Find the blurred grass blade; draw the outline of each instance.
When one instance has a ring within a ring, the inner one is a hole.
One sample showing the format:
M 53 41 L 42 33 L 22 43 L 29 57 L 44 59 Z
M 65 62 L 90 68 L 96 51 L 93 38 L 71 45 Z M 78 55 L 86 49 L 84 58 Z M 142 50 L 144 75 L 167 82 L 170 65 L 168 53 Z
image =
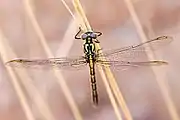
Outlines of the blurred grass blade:
M 27 98 L 26 98 L 24 93 L 23 92 L 22 88 L 19 86 L 21 86 L 17 78 L 16 79 L 16 75 L 13 69 L 9 67 L 7 67 L 7 72 L 8 72 L 13 86 L 15 91 L 16 92 L 19 99 L 21 105 L 24 111 L 27 118 L 27 120 L 35 120 L 35 119 L 29 105 L 28 104 Z M 10 49 L 10 47 L 5 44 L 5 40 L 6 42 L 7 40 L 2 34 L 0 29 L 0 53 L 3 63 L 4 61 L 4 64 L 7 60 L 8 62 L 8 58 L 7 54 L 8 55 L 11 54 L 9 55 L 13 54 L 12 51 L 12 50 L 8 50 L 11 51 L 7 53 L 9 54 L 6 53 L 6 49 L 8 48 Z M 15 57 L 15 54 L 14 55 Z
M 161 72 L 159 71 L 154 67 L 152 67 L 152 70 L 155 75 L 155 78 L 160 88 L 162 94 L 166 103 L 168 109 L 172 120 L 180 120 L 180 119 L 176 110 L 176 108 L 170 95 L 170 93 L 168 89 L 168 87 L 164 81 L 160 79 L 165 79 L 161 77 L 163 76 L 158 75 L 158 72 Z M 142 26 L 138 17 L 135 11 L 135 9 L 133 5 L 131 0 L 124 0 L 126 4 L 131 16 L 138 33 L 142 41 L 142 42 L 146 42 L 147 40 L 146 34 L 144 32 Z M 155 58 L 155 54 L 152 52 L 149 54 L 148 55 L 149 51 L 147 54 L 149 59 L 151 60 Z M 153 31 L 152 29 L 151 32 Z
M 110 69 L 111 68 L 106 67 L 105 70 L 107 76 L 109 80 L 110 85 L 116 97 L 118 102 L 122 109 L 123 113 L 124 113 L 126 118 L 128 119 L 126 120 L 132 120 L 132 118 L 130 113 L 127 107 L 123 97 L 120 91 L 113 75 Z M 103 81 L 105 84 L 109 97 L 115 111 L 115 113 L 118 119 L 121 120 L 122 118 L 120 114 L 116 103 L 113 95 L 112 94 L 110 88 L 109 90 L 109 85 L 106 83 L 108 83 L 106 78 L 105 75 L 105 74 L 101 67 L 99 67 L 99 71 L 103 80 Z M 90 31 L 92 30 L 89 23 L 87 19 L 80 3 L 79 0 L 75 0 L 73 1 L 75 8 L 76 11 L 80 17 L 84 22 L 84 26 L 86 26 L 85 31 Z M 100 45 L 98 44 L 96 45 L 97 49 L 100 49 Z
M 73 113 L 76 120 L 82 120 L 82 117 L 78 108 L 75 102 L 67 85 L 61 73 L 59 72 L 61 71 L 58 71 L 54 69 L 53 69 L 55 77 L 56 76 L 58 84 L 60 85 L 60 87 L 65 95 L 65 96 L 70 107 Z M 38 23 L 32 10 L 32 6 L 30 6 L 30 2 L 29 0 L 25 0 L 24 3 L 24 4 L 26 11 L 27 14 L 30 19 L 33 26 L 37 34 L 40 39 L 39 39 L 45 51 L 48 56 L 49 57 L 53 57 L 53 55 L 50 50 L 46 42 L 46 40 L 40 27 Z

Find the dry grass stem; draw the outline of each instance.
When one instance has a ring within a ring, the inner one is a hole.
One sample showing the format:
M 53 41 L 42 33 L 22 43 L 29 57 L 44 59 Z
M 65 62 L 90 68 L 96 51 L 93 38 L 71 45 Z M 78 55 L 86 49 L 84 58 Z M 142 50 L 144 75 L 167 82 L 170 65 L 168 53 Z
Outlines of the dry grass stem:
M 53 68 L 54 74 L 57 78 L 57 82 L 58 82 L 63 92 L 64 93 L 69 105 L 70 105 L 70 107 L 73 113 L 76 120 L 82 120 L 82 117 L 74 100 L 66 83 L 61 73 L 58 71 L 54 69 Z M 50 50 L 46 42 L 46 40 L 38 23 L 36 19 L 29 3 L 29 0 L 25 0 L 27 1 L 24 1 L 24 5 L 26 9 L 27 14 L 29 17 L 36 32 L 40 39 L 40 41 L 45 51 L 48 56 L 49 57 L 53 57 L 53 55 Z
M 100 74 L 106 87 L 109 97 L 115 111 L 116 115 L 119 120 L 123 119 L 122 118 L 119 112 L 117 104 L 115 101 L 115 99 L 111 91 L 109 86 L 108 81 L 105 76 L 108 75 L 107 76 L 109 80 L 110 85 L 120 106 L 121 107 L 123 112 L 125 116 L 128 120 L 132 120 L 131 114 L 130 113 L 125 102 L 121 93 L 119 89 L 115 79 L 110 69 L 111 68 L 105 67 L 105 73 L 100 66 L 99 68 L 98 66 Z M 85 26 L 86 26 L 84 31 L 90 31 L 92 30 L 90 25 L 86 17 L 82 7 L 79 1 L 80 0 L 75 0 L 73 1 L 75 8 L 75 9 L 78 14 L 82 20 L 84 25 Z M 97 45 L 97 49 L 100 49 L 100 45 L 98 43 Z M 106 72 L 106 75 L 105 74 Z
M 35 120 L 35 119 L 29 105 L 28 104 L 27 99 L 25 95 L 26 94 L 24 94 L 19 82 L 13 69 L 9 67 L 7 67 L 7 72 L 8 72 L 11 79 L 11 81 L 15 91 L 16 92 L 19 99 L 21 105 L 23 109 L 28 120 Z M 8 41 L 3 35 L 0 30 L 0 51 L 1 57 L 4 63 L 7 61 L 8 61 L 8 56 L 6 55 L 11 55 L 15 56 L 15 55 L 10 48 L 6 42 L 7 41 Z M 6 50 L 7 52 L 7 48 L 9 48 L 8 51 L 9 51 L 7 54 Z
M 175 107 L 170 95 L 167 84 L 163 81 L 167 81 L 166 80 L 162 80 L 162 79 L 166 78 L 158 74 L 158 69 L 156 67 L 152 67 L 153 72 L 156 78 L 155 78 L 160 88 L 162 94 L 165 101 L 171 117 L 172 119 L 173 120 L 180 120 Z M 141 38 L 142 42 L 148 41 L 147 40 L 147 38 L 143 30 L 140 22 L 138 18 L 134 8 L 130 0 L 125 0 L 125 2 L 129 11 L 136 28 L 138 33 Z M 147 53 L 149 59 L 154 59 L 155 57 L 154 53 L 153 52 L 149 52 L 149 54 Z M 152 30 L 151 31 L 152 33 Z

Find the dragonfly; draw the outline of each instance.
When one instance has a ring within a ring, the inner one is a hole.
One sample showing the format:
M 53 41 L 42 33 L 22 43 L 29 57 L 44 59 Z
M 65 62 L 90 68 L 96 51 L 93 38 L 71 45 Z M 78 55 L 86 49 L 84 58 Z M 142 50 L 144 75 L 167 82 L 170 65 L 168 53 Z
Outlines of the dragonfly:
M 135 44 L 130 46 L 107 50 L 105 51 L 101 49 L 97 49 L 96 44 L 100 43 L 98 39 L 97 38 L 102 35 L 102 33 L 93 31 L 82 32 L 81 28 L 79 28 L 79 30 L 75 36 L 75 39 L 80 39 L 84 41 L 83 47 L 84 55 L 82 56 L 63 57 L 59 58 L 37 59 L 27 59 L 19 58 L 11 60 L 5 63 L 13 67 L 16 66 L 33 68 L 54 67 L 60 69 L 64 69 L 71 70 L 69 69 L 77 70 L 89 67 L 90 80 L 91 86 L 91 93 L 92 101 L 94 105 L 98 105 L 99 101 L 98 91 L 96 82 L 95 71 L 95 66 L 99 66 L 113 68 L 120 70 L 125 70 L 131 68 L 131 67 L 154 66 L 166 65 L 167 63 L 166 61 L 158 60 L 152 60 L 148 61 L 145 59 L 141 57 L 147 54 L 145 53 L 149 50 L 156 50 L 162 46 L 164 46 L 170 43 L 173 39 L 171 36 L 161 36 L 147 41 L 139 44 Z

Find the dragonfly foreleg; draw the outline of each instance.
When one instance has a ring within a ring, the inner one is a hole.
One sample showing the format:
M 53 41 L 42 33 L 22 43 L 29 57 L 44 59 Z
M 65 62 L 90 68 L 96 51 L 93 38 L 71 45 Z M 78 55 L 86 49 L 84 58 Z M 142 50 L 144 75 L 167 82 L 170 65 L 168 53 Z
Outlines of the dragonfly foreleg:
M 93 32 L 97 34 L 97 36 L 101 36 L 102 34 L 102 32 Z
M 80 32 L 82 31 L 81 27 L 79 27 L 79 31 L 78 32 L 75 36 L 75 39 L 81 39 L 81 37 L 79 37 Z

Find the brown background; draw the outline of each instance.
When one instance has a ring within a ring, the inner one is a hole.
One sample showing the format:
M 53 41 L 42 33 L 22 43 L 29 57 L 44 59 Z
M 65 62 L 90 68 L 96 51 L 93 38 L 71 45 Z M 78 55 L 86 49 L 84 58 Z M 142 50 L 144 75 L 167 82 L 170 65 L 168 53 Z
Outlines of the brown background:
M 173 101 L 180 116 L 180 98 L 179 94 L 180 80 L 179 74 L 180 66 L 179 40 L 180 36 L 179 32 L 180 28 L 180 4 L 179 0 L 132 0 L 134 7 L 143 27 L 145 33 L 149 39 L 162 35 L 171 35 L 174 39 L 173 43 L 158 53 L 159 59 L 164 59 L 170 63 L 168 67 L 162 67 L 161 72 L 165 75 Z M 132 115 L 135 120 L 172 120 L 170 116 L 163 98 L 157 83 L 155 80 L 151 70 L 147 68 L 139 68 L 139 69 L 120 72 L 114 71 L 114 74 Z M 103 49 L 110 49 L 141 42 L 126 6 L 123 0 L 82 0 L 82 3 L 89 21 L 94 30 L 103 32 L 103 35 L 100 39 Z M 8 40 L 9 44 L 18 57 L 27 58 L 47 58 L 38 37 L 24 8 L 23 1 L 17 0 L 0 0 L 0 28 L 3 34 Z M 33 9 L 37 20 L 44 34 L 50 49 L 55 56 L 61 56 L 61 55 L 70 43 L 60 48 L 58 47 L 64 43 L 63 38 L 67 30 L 72 18 L 60 0 L 39 0 L 33 2 Z M 116 118 L 109 100 L 103 83 L 98 73 L 97 74 L 98 83 L 100 95 L 100 104 L 98 109 L 92 108 L 90 102 L 89 76 L 88 68 L 83 71 L 63 71 L 63 76 L 66 81 L 79 108 L 85 120 L 115 120 Z M 50 109 L 57 120 L 74 120 L 73 115 L 65 98 L 50 69 L 46 70 L 28 70 L 33 83 L 37 88 L 50 107 Z M 3 63 L 3 61 L 0 61 L 0 120 L 26 120 L 26 118 L 10 80 L 9 76 Z M 77 40 L 73 44 L 68 55 L 82 55 L 82 42 Z M 36 107 L 31 99 L 27 99 L 37 120 L 42 120 Z M 77 30 L 78 26 L 74 26 L 72 34 L 67 41 L 72 41 Z M 70 0 L 67 0 L 69 6 L 74 11 Z M 13 59 L 13 56 L 9 56 L 9 59 Z M 33 94 L 29 97 L 33 99 Z

